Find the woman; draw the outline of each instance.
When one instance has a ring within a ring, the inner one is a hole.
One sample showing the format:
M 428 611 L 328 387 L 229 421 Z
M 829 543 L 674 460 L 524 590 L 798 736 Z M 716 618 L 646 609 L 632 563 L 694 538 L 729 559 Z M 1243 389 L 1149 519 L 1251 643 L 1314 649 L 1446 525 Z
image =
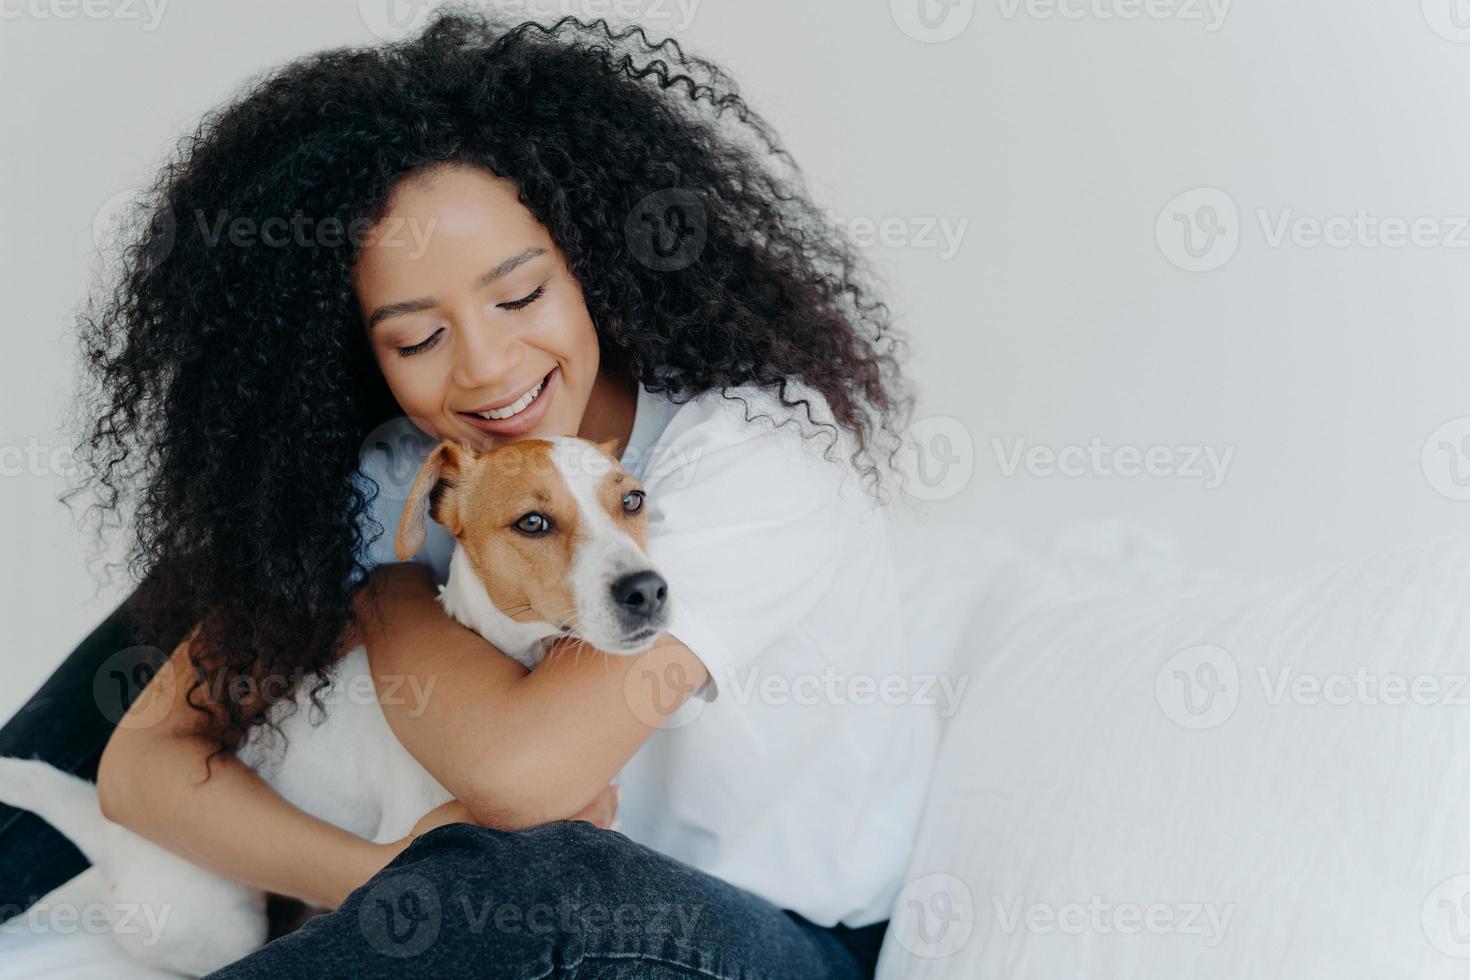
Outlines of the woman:
M 5 729 L 0 749 L 96 775 L 105 814 L 196 863 L 270 891 L 336 909 L 218 975 L 300 974 L 329 961 L 360 975 L 564 976 L 583 968 L 621 976 L 870 976 L 927 779 L 932 717 L 853 684 L 906 670 L 881 509 L 851 487 L 878 492 L 905 409 L 895 334 L 847 245 L 774 165 L 786 155 L 718 69 L 668 43 L 575 20 L 501 28 L 481 14 L 440 12 L 416 39 L 375 49 L 329 51 L 291 64 L 206 121 L 160 178 L 149 224 L 131 245 L 121 286 L 85 319 L 85 352 L 98 380 L 90 454 L 103 518 L 132 503 L 144 585 Z M 672 585 L 674 620 L 645 658 L 609 657 L 560 646 L 531 674 L 445 615 L 434 599 L 449 541 L 441 526 L 412 563 L 388 561 L 403 477 L 426 447 L 387 460 L 377 450 L 405 416 L 423 433 L 484 451 L 507 440 L 554 434 L 610 439 L 649 489 L 649 552 Z M 365 641 L 385 714 L 401 742 L 456 797 L 393 845 L 373 845 L 290 806 L 229 752 L 303 676 L 313 676 Z M 4 900 L 21 907 L 78 870 L 76 853 L 40 824 L 12 813 L 0 818 Z M 110 733 L 88 710 L 97 677 L 138 663 L 141 644 L 171 651 Z

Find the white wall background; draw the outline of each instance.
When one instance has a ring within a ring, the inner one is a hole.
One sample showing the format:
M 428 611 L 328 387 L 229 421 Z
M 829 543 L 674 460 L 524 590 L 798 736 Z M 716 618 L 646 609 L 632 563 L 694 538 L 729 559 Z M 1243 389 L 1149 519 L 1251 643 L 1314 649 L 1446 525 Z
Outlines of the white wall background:
M 728 65 L 807 170 L 819 199 L 862 234 L 888 229 L 870 253 L 886 272 L 895 309 L 913 336 L 922 397 L 923 436 L 946 435 L 959 462 L 925 492 L 938 519 L 1035 536 L 1069 520 L 1122 515 L 1143 518 L 1178 538 L 1190 560 L 1246 571 L 1272 571 L 1339 559 L 1375 547 L 1469 529 L 1470 423 L 1470 409 L 1470 180 L 1470 26 L 1464 0 L 1237 0 L 929 0 L 938 27 L 927 33 L 915 17 L 919 0 L 550 0 L 535 10 L 633 17 Z M 84 563 L 85 541 L 56 500 L 66 443 L 57 432 L 75 382 L 71 320 L 94 264 L 93 219 L 110 197 L 143 183 L 176 137 L 250 75 L 315 48 L 371 42 L 388 20 L 382 0 L 150 0 L 0 0 L 0 290 L 5 298 L 0 393 L 0 600 L 5 626 L 0 718 L 7 717 L 123 594 L 119 586 L 98 592 Z M 1008 461 L 1015 448 L 1061 451 L 1158 447 L 1160 475 L 1115 476 L 1109 455 L 1074 477 Z M 1181 218 L 1204 246 L 1201 204 L 1216 205 L 1221 233 L 1189 272 Z M 1335 247 L 1311 241 L 1312 223 L 1362 214 Z M 1231 456 L 1222 474 L 1191 475 L 1189 446 Z

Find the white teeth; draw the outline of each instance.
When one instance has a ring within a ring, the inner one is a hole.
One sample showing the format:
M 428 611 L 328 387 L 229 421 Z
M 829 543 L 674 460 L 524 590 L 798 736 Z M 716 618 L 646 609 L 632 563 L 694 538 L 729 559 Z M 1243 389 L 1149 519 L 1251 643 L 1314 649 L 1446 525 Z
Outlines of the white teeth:
M 535 398 L 545 384 L 544 377 L 541 382 L 515 402 L 510 405 L 500 409 L 479 413 L 480 417 L 490 420 L 502 420 L 515 416 L 525 409 Z

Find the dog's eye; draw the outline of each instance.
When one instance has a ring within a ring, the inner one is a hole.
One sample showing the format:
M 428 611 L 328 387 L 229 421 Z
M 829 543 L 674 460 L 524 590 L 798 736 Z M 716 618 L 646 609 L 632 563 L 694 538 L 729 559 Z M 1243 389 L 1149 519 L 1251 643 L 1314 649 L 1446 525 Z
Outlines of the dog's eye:
M 552 525 L 550 519 L 537 512 L 530 512 L 517 520 L 512 526 L 521 533 L 533 536 L 538 536 L 550 532 Z
M 625 514 L 636 514 L 642 509 L 645 496 L 644 491 L 638 490 L 634 490 L 629 492 L 622 498 L 622 505 Z

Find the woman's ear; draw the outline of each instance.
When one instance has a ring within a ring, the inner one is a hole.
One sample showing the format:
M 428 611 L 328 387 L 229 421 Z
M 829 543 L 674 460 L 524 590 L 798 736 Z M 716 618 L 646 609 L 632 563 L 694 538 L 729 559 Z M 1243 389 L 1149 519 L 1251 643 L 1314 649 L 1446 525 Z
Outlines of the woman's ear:
M 426 536 L 424 519 L 426 497 L 434 519 L 456 534 L 459 530 L 455 502 L 455 489 L 474 459 L 473 451 L 455 442 L 443 441 L 431 452 L 417 475 L 404 508 L 395 542 L 395 556 L 401 561 L 408 561 L 422 546 Z

